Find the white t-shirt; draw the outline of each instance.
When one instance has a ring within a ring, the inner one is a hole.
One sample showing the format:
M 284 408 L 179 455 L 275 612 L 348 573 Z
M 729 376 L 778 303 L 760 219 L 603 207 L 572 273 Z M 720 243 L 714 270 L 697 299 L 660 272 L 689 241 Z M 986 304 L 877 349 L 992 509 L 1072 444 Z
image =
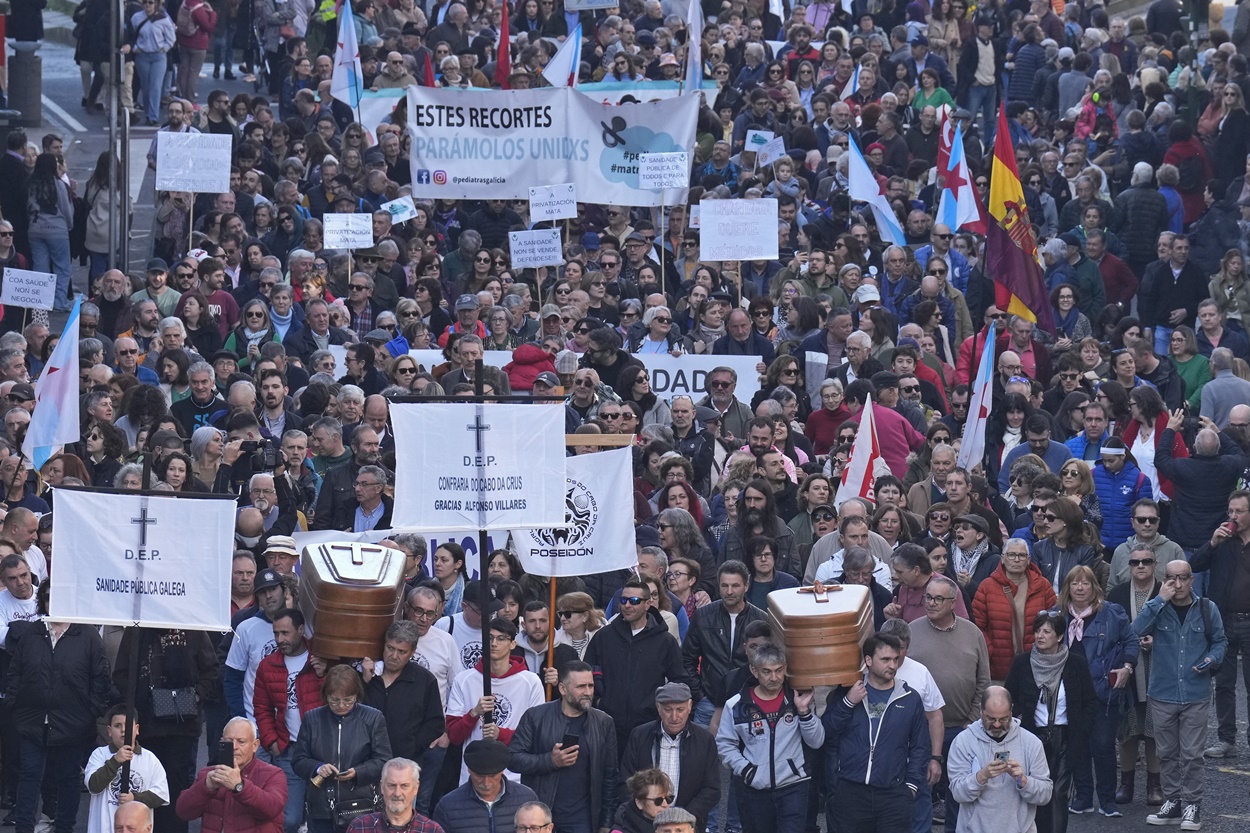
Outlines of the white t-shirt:
M 10 623 L 16 621 L 36 621 L 39 617 L 37 610 L 37 594 L 33 593 L 28 600 L 20 600 L 14 597 L 6 587 L 0 590 L 0 649 L 2 649 L 6 641 Z
M 255 616 L 241 622 L 235 630 L 235 636 L 230 648 L 226 663 L 228 667 L 244 672 L 243 696 L 246 717 L 254 720 L 254 705 L 253 700 L 256 676 L 259 663 L 267 656 L 278 649 L 273 636 L 272 623 L 265 617 Z
M 815 579 L 824 583 L 830 583 L 843 573 L 843 560 L 845 549 L 836 552 L 825 562 L 820 565 L 816 572 Z M 888 564 L 874 557 L 875 565 L 873 575 L 877 582 L 887 589 L 893 589 L 892 573 Z
M 896 680 L 901 680 L 918 693 L 922 701 L 924 711 L 929 712 L 941 711 L 945 704 L 944 698 L 929 670 L 921 663 L 910 658 L 905 657 L 896 673 Z
M 48 571 L 46 557 L 37 545 L 32 545 L 23 554 L 29 568 L 33 576 L 37 578 L 41 584 L 48 579 Z
M 463 612 L 459 612 L 449 617 L 442 617 L 435 623 L 434 627 L 450 633 L 457 646 L 458 661 L 460 670 L 467 670 L 473 668 L 482 658 L 483 654 L 480 627 L 476 628 L 469 625 L 465 621 Z
M 140 742 L 140 750 L 131 760 L 130 781 L 131 794 L 147 791 L 156 794 L 168 804 L 170 797 L 164 766 L 153 753 L 143 749 Z M 100 793 L 91 793 L 87 831 L 91 833 L 114 833 L 113 819 L 118 805 L 118 797 L 120 790 L 120 768 L 109 785 Z M 84 784 L 88 783 L 93 773 L 97 771 L 114 752 L 107 745 L 96 748 L 92 753 L 84 772 Z
M 532 672 L 526 670 L 501 678 L 492 678 L 492 693 L 495 698 L 496 708 L 493 716 L 496 724 L 502 729 L 516 730 L 525 711 L 545 701 L 543 687 L 538 676 Z M 483 695 L 482 672 L 474 668 L 461 672 L 454 678 L 449 695 L 446 713 L 454 718 L 468 713 Z M 466 743 L 483 738 L 480 719 Z M 459 784 L 467 783 L 468 768 L 462 763 Z M 515 782 L 520 780 L 520 775 L 506 769 L 506 776 Z
M 437 681 L 443 706 L 446 707 L 450 685 L 455 676 L 463 670 L 460 659 L 460 648 L 453 637 L 445 631 L 436 627 L 431 627 L 426 634 L 420 637 L 412 660 L 433 674 Z
M 307 650 L 297 656 L 283 656 L 287 673 L 285 718 L 290 738 L 293 740 L 298 737 L 301 722 L 301 718 L 296 690 L 296 679 L 307 663 L 309 655 Z

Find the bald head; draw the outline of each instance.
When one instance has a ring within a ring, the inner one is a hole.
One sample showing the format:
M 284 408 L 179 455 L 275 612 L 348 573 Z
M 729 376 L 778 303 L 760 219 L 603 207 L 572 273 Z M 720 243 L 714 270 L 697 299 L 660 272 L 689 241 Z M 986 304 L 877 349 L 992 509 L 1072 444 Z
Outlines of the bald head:
M 153 829 L 153 818 L 151 810 L 144 804 L 138 801 L 131 801 L 119 805 L 114 813 L 113 827 L 114 833 L 150 833 Z
M 1213 430 L 1208 428 L 1200 430 L 1196 437 L 1194 445 L 1195 454 L 1198 456 L 1217 456 L 1220 444 L 1218 434 Z
M 1250 405 L 1244 404 L 1239 404 L 1234 406 L 1229 410 L 1228 423 L 1229 426 L 1246 426 L 1250 425 Z
M 992 710 L 1005 709 L 1010 712 L 1012 705 L 1012 699 L 1008 690 L 1002 686 L 989 686 L 986 690 L 983 696 L 982 703 L 983 710 L 988 708 Z

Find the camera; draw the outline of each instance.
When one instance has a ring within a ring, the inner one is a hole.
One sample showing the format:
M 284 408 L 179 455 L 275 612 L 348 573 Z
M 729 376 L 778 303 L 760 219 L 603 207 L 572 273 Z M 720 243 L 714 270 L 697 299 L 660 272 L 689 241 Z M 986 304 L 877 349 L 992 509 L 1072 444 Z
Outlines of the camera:
M 276 468 L 283 460 L 280 450 L 263 440 L 248 440 L 242 442 L 241 449 L 243 453 L 251 455 L 251 464 L 253 471 L 270 471 Z

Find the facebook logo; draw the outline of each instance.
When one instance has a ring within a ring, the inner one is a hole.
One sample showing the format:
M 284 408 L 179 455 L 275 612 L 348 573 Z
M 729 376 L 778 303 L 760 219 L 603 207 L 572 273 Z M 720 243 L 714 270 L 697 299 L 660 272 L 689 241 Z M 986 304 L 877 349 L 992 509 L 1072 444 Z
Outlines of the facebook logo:
M 418 185 L 427 185 L 431 183 L 431 172 L 426 169 L 419 169 L 416 173 L 416 180 Z

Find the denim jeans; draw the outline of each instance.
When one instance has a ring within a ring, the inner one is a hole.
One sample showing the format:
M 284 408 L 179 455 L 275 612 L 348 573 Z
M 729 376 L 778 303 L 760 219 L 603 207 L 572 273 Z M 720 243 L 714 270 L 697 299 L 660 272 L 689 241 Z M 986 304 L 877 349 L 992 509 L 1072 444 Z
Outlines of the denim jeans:
M 743 829 L 740 814 L 736 800 L 738 779 L 730 779 L 730 790 L 727 803 L 728 809 L 726 827 L 726 831 L 737 831 Z M 716 708 L 708 697 L 704 697 L 695 706 L 692 713 L 692 721 L 707 729 Z M 719 805 L 711 808 L 707 818 L 707 830 L 714 831 L 718 830 L 719 816 Z
M 280 755 L 275 758 L 268 750 L 260 749 L 257 754 L 265 761 L 280 768 L 285 775 L 288 787 L 288 796 L 284 811 L 284 833 L 297 833 L 304 821 L 305 811 L 305 795 L 308 782 L 296 775 L 290 765 L 293 752 L 293 743 Z
M 78 812 L 81 781 L 80 767 L 83 750 L 76 746 L 47 746 L 22 738 L 20 745 L 20 773 L 14 813 L 17 833 L 33 833 L 36 820 L 36 810 L 46 769 L 56 790 L 55 833 L 73 833 Z M 45 812 L 54 809 L 45 807 Z
M 428 748 L 424 754 L 420 763 L 421 775 L 419 788 L 415 803 L 416 810 L 423 815 L 431 816 L 431 800 L 434 793 L 447 751 L 446 747 L 437 747 Z
M 140 53 L 135 55 L 134 66 L 139 79 L 140 95 L 136 103 L 150 122 L 159 122 L 161 94 L 167 67 L 167 56 L 163 53 Z
M 979 111 L 982 117 L 982 140 L 986 147 L 992 147 L 995 130 L 997 125 L 997 85 L 980 86 L 975 84 L 970 86 L 967 92 L 967 108 L 972 114 L 974 122 Z
M 1105 807 L 1114 805 L 1117 773 L 1116 756 L 1116 737 L 1120 715 L 1110 710 L 1106 704 L 1099 703 L 1089 727 L 1086 754 L 1079 757 L 1070 756 L 1074 787 L 1073 804 L 1079 807 Z M 1097 783 L 1097 802 L 1093 802 L 1095 791 L 1095 778 Z
M 69 311 L 70 305 L 68 294 L 70 285 L 71 253 L 69 238 L 65 237 L 50 238 L 32 237 L 30 241 L 33 258 L 34 271 L 47 273 L 51 272 L 56 274 L 56 286 L 53 304 L 56 311 Z
M 1237 733 L 1236 706 L 1236 694 L 1239 658 L 1243 678 L 1248 692 L 1250 692 L 1250 642 L 1250 618 L 1237 618 L 1237 614 L 1225 614 L 1224 626 L 1228 644 L 1223 662 L 1215 678 L 1215 701 L 1219 740 L 1235 745 Z
M 771 790 L 757 790 L 747 787 L 740 778 L 734 777 L 731 787 L 735 792 L 743 833 L 795 833 L 805 828 L 809 791 L 812 785 L 810 780 Z
M 1174 328 L 1161 325 L 1157 325 L 1154 329 L 1154 344 L 1155 350 L 1158 355 L 1167 355 L 1170 348 L 1170 338 Z
M 227 66 L 227 72 L 232 71 L 233 57 L 233 44 L 235 32 L 234 19 L 224 20 L 219 19 L 219 23 L 211 42 L 214 67 L 219 68 L 224 62 Z

